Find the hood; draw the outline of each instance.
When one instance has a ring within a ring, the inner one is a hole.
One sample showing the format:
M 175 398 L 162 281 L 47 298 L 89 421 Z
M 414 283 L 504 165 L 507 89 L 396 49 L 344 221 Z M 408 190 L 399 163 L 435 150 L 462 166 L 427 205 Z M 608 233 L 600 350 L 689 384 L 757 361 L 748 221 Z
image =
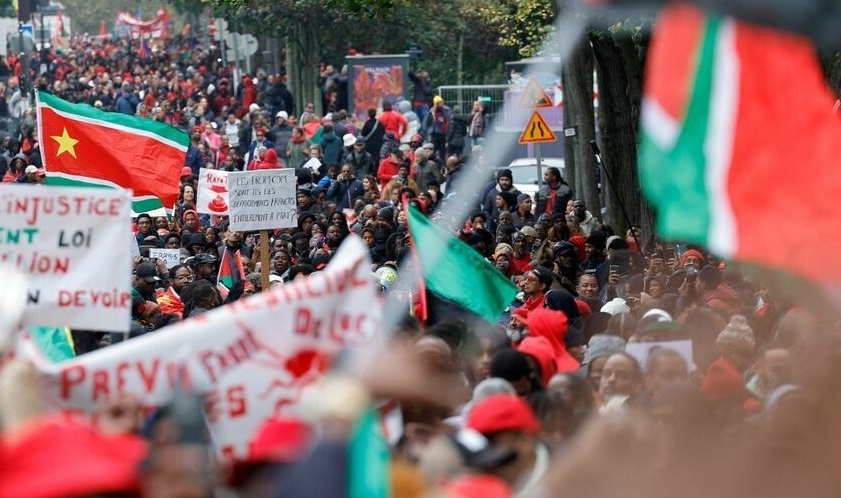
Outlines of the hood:
M 550 380 L 557 372 L 557 365 L 553 353 L 553 349 L 551 343 L 544 337 L 540 337 L 528 336 L 517 346 L 517 350 L 533 358 L 540 367 L 541 371 L 541 380 L 544 386 L 547 386 Z
M 403 100 L 398 103 L 398 109 L 401 114 L 404 114 L 410 111 L 411 111 L 411 105 L 408 101 L 404 100 Z
M 268 148 L 268 149 L 264 158 L 263 162 L 266 163 L 274 164 L 278 164 L 278 156 L 276 150 L 273 148 Z
M 526 322 L 529 330 L 529 335 L 533 337 L 543 337 L 551 344 L 552 352 L 559 373 L 574 371 L 579 367 L 579 363 L 569 354 L 564 345 L 564 340 L 568 327 L 568 323 L 566 315 L 562 312 L 540 307 L 529 312 Z

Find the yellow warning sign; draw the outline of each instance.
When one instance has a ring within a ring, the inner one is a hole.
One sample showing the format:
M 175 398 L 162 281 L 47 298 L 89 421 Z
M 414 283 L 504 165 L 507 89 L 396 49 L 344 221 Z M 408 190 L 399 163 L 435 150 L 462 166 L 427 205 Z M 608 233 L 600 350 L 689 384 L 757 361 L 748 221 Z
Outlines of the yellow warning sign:
M 557 138 L 545 120 L 536 109 L 532 114 L 532 115 L 529 121 L 526 125 L 519 139 L 520 144 L 549 142 L 553 142 L 557 140 Z
M 528 109 L 552 107 L 553 105 L 552 101 L 544 90 L 540 85 L 536 78 L 532 78 L 527 85 L 518 103 L 518 107 Z

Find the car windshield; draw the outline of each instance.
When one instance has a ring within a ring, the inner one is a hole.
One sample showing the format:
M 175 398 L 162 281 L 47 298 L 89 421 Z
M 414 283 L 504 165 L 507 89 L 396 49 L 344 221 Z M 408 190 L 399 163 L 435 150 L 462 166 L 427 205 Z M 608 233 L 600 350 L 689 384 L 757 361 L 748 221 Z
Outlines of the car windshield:
M 532 184 L 536 185 L 538 181 L 537 172 L 537 165 L 528 165 L 530 166 L 515 167 L 511 167 L 513 179 L 513 184 Z

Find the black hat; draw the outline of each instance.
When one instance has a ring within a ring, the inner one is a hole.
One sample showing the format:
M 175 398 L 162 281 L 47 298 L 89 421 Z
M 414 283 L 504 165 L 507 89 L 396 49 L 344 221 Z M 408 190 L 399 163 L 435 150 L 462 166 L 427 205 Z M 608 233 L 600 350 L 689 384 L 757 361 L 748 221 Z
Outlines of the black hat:
M 554 278 L 552 272 L 548 269 L 542 266 L 536 266 L 533 270 L 536 275 L 541 283 L 545 284 L 547 289 L 551 286 Z
M 378 213 L 378 216 L 383 218 L 386 220 L 390 223 L 392 223 L 394 219 L 394 212 L 393 208 L 389 207 L 385 207 L 385 208 L 380 209 Z
M 606 237 L 603 232 L 599 231 L 594 231 L 587 238 L 585 242 L 590 245 L 601 251 L 605 251 L 606 241 Z
M 567 241 L 562 240 L 555 244 L 552 249 L 555 257 L 571 253 L 575 256 L 577 253 L 577 247 L 573 244 Z
M 154 264 L 150 262 L 144 262 L 139 264 L 136 268 L 134 273 L 136 277 L 137 277 L 148 283 L 160 282 L 161 280 L 158 276 L 157 270 Z
M 198 232 L 191 235 L 189 242 L 188 247 L 197 245 L 199 246 L 206 247 L 206 240 L 204 234 L 200 232 Z
M 331 258 L 330 254 L 323 252 L 319 252 L 313 257 L 312 262 L 312 266 L 317 270 L 321 270 L 326 267 L 329 262 Z
M 201 253 L 192 258 L 192 264 L 195 265 L 206 263 L 213 263 L 217 262 L 217 257 L 211 254 Z
M 565 289 L 552 289 L 547 292 L 544 299 L 544 303 L 545 307 L 556 311 L 562 311 L 567 317 L 569 321 L 571 321 L 581 316 L 580 310 L 579 310 L 575 301 L 575 297 Z
M 513 175 L 511 170 L 506 168 L 504 169 L 499 169 L 497 175 L 497 179 L 505 177 L 513 181 Z

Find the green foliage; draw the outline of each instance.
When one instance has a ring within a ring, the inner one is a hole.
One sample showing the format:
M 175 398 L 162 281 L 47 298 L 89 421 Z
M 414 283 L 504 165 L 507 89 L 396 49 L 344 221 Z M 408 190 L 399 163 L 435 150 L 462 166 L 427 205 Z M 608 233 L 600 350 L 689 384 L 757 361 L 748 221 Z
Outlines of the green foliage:
M 501 2 L 487 2 L 479 7 L 479 11 L 489 24 L 497 29 L 500 35 L 498 42 L 500 46 L 514 47 L 522 57 L 529 57 L 537 54 L 547 37 L 552 33 L 554 20 L 557 14 L 555 4 L 550 0 L 505 0 Z
M 11 0 L 0 0 L 0 17 L 16 17 L 16 13 L 15 8 Z

